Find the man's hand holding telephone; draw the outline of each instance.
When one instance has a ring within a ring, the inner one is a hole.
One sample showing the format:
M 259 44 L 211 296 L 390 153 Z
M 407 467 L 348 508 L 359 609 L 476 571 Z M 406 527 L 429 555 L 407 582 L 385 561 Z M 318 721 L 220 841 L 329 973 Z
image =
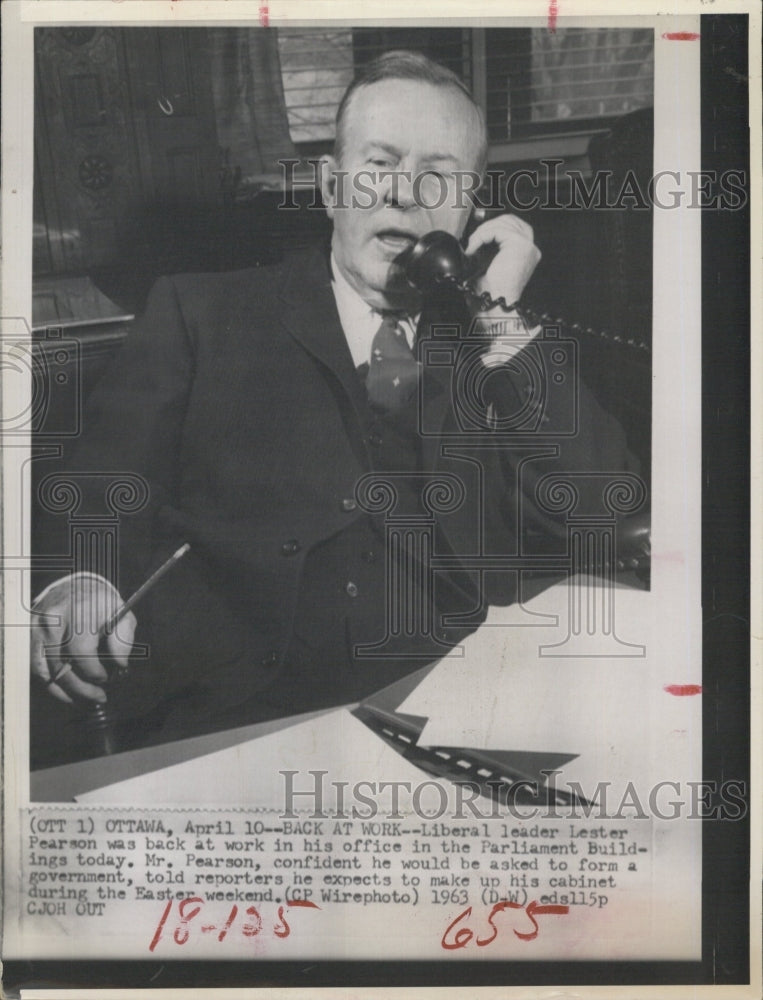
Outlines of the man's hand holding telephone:
M 493 298 L 503 297 L 508 303 L 518 302 L 541 257 L 541 252 L 533 242 L 533 230 L 527 223 L 515 216 L 504 214 L 482 223 L 469 237 L 466 248 L 467 258 L 477 255 L 481 247 L 488 247 L 492 244 L 497 245 L 498 249 L 484 274 L 474 279 L 473 284 L 475 291 L 479 294 L 486 292 Z M 490 315 L 500 316 L 501 310 L 488 310 Z
M 483 324 L 483 330 L 492 337 L 493 348 L 484 355 L 483 361 L 489 368 L 503 363 L 537 335 L 539 328 L 529 329 L 515 307 L 542 256 L 534 242 L 532 227 L 516 217 L 506 214 L 483 223 L 474 230 L 466 242 L 466 248 L 447 232 L 437 231 L 429 233 L 401 255 L 398 261 L 408 280 L 426 299 L 428 294 L 436 294 L 439 286 L 450 284 L 467 294 L 475 316 L 479 316 Z
M 481 224 L 469 236 L 464 250 L 455 237 L 444 231 L 430 232 L 401 254 L 396 262 L 403 270 L 408 280 L 424 297 L 436 291 L 438 283 L 450 282 L 478 298 L 482 297 L 502 302 L 479 311 L 487 315 L 506 318 L 508 306 L 518 302 L 541 257 L 541 253 L 533 241 L 533 230 L 529 225 L 515 216 L 504 214 Z

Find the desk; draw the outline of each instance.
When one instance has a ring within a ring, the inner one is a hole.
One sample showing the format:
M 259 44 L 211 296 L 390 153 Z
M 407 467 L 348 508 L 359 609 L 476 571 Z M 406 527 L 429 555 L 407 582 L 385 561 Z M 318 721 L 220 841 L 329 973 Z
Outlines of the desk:
M 68 801 L 79 795 L 253 741 L 299 724 L 308 722 L 336 709 L 331 708 L 287 718 L 277 719 L 225 731 L 51 768 L 31 773 L 30 798 L 33 802 Z M 429 718 L 427 692 L 432 690 L 432 681 L 425 678 L 434 671 L 434 690 L 438 687 L 438 678 L 448 678 L 447 685 L 455 693 L 461 680 L 463 659 L 446 657 L 437 664 L 429 664 L 381 692 L 371 700 L 377 707 L 393 713 L 402 705 L 402 711 L 419 717 L 422 724 Z M 482 662 L 485 643 L 496 635 L 495 626 L 514 618 L 520 607 L 492 609 L 486 625 L 466 641 L 465 648 L 474 650 L 477 660 Z M 550 601 L 552 607 L 566 603 L 567 583 L 555 589 L 556 597 L 549 591 L 533 596 L 520 609 L 531 616 L 551 609 L 545 605 Z M 552 739 L 547 735 L 541 739 L 542 746 L 523 748 L 527 750 L 543 751 L 547 757 L 554 748 Z M 465 734 L 464 740 L 456 744 L 449 740 L 434 740 L 435 745 L 479 747 L 478 743 L 467 740 Z M 505 638 L 512 644 L 522 646 L 528 629 L 524 628 Z M 470 706 L 460 691 L 455 700 L 461 707 L 460 711 L 466 720 Z M 519 746 L 493 746 L 493 749 L 520 750 Z M 492 675 L 490 667 L 486 663 L 480 674 Z M 627 615 L 632 621 L 637 617 L 632 609 Z M 536 627 L 529 629 L 534 635 L 539 631 Z M 515 671 L 521 675 L 522 669 L 518 666 Z M 345 706 L 348 712 L 356 706 Z M 496 692 L 490 692 L 491 701 Z

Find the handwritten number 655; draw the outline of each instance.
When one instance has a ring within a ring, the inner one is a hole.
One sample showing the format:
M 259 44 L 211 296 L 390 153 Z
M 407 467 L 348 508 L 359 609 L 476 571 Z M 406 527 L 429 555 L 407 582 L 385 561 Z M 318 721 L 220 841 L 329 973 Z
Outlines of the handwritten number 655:
M 474 937 L 474 931 L 468 926 L 457 926 L 472 916 L 472 907 L 468 906 L 447 927 L 441 940 L 442 949 L 455 950 L 466 947 Z M 539 932 L 539 926 L 535 917 L 543 914 L 566 915 L 569 911 L 569 906 L 551 905 L 541 905 L 536 901 L 531 901 L 523 911 L 533 924 L 533 930 L 525 933 L 512 928 L 515 935 L 521 940 L 528 941 L 535 939 Z M 492 943 L 498 935 L 498 928 L 493 918 L 506 909 L 523 910 L 521 904 L 505 900 L 494 904 L 486 920 L 492 929 L 490 936 L 477 938 L 474 943 L 480 948 Z

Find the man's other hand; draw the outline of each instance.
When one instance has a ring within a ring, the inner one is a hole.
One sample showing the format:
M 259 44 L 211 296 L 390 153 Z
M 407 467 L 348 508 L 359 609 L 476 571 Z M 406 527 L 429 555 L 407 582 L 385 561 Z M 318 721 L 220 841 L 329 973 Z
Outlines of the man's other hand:
M 519 300 L 541 257 L 541 252 L 533 242 L 533 230 L 528 224 L 515 216 L 506 214 L 489 220 L 481 225 L 472 233 L 466 248 L 467 257 L 471 255 L 484 245 L 494 243 L 498 245 L 498 251 L 484 274 L 475 283 L 476 292 L 481 293 L 486 291 L 494 298 L 504 297 L 508 305 Z
M 137 622 L 134 615 L 129 611 L 108 635 L 102 628 L 122 603 L 119 592 L 106 580 L 93 574 L 76 574 L 56 582 L 42 593 L 34 603 L 32 612 L 31 665 L 32 674 L 46 686 L 52 697 L 67 703 L 78 701 L 106 702 L 107 698 L 104 688 L 109 676 L 103 660 L 126 668 Z

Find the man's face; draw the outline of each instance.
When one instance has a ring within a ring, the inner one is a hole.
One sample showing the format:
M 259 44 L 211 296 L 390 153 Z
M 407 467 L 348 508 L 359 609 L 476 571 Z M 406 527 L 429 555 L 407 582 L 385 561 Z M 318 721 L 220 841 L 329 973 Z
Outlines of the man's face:
M 410 297 L 410 290 L 401 281 L 399 268 L 390 267 L 397 256 L 427 233 L 438 228 L 460 238 L 470 214 L 469 179 L 455 179 L 458 172 L 474 171 L 481 138 L 476 114 L 466 98 L 456 88 L 435 86 L 425 82 L 389 79 L 360 88 L 351 99 L 346 118 L 341 163 L 326 157 L 322 186 L 323 197 L 334 226 L 332 247 L 336 262 L 347 280 L 369 304 L 378 308 L 400 308 Z

